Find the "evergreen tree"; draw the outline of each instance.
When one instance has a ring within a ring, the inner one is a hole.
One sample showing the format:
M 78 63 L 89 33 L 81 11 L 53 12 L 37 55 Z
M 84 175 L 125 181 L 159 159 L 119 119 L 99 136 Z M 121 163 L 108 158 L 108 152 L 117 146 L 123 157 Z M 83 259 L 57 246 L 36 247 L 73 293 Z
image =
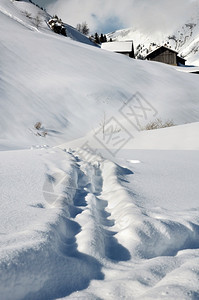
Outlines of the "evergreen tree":
M 95 38 L 95 42 L 98 44 L 100 44 L 100 39 L 98 33 L 96 31 L 94 38 Z
M 106 35 L 101 34 L 100 39 L 100 43 L 108 42 L 107 41 Z
M 104 37 L 102 33 L 101 34 L 100 39 L 100 43 L 103 43 L 104 41 Z

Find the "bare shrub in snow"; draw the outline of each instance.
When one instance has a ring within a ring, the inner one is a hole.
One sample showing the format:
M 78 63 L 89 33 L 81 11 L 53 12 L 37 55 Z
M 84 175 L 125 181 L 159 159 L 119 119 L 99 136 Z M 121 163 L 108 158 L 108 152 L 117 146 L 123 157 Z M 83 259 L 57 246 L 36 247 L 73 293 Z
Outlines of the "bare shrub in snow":
M 159 118 L 155 120 L 150 122 L 143 127 L 142 128 L 141 130 L 151 130 L 163 128 L 175 126 L 175 122 L 174 124 L 173 120 L 168 120 L 164 122 Z
M 105 127 L 107 122 L 106 119 L 106 115 L 104 111 L 103 119 L 100 123 L 100 127 L 102 128 L 103 135 L 105 132 Z
M 42 20 L 38 14 L 33 20 L 34 24 L 35 25 L 37 29 L 41 26 L 42 22 Z
M 81 23 L 83 24 L 78 23 L 80 24 L 77 24 L 76 29 L 80 32 L 85 35 L 88 35 L 90 30 L 89 29 L 89 28 L 86 22 Z
M 27 18 L 32 19 L 31 14 L 30 12 L 29 14 L 29 12 L 25 10 L 23 13 L 24 13 Z
M 44 128 L 43 126 L 42 128 L 42 123 L 40 122 L 36 122 L 34 126 L 34 127 L 36 130 L 37 131 L 32 131 L 31 129 L 29 130 L 37 136 L 44 137 L 46 137 L 47 133 L 48 135 L 47 131 L 40 131 L 45 129 Z
M 102 131 L 103 135 L 103 136 L 108 135 L 109 135 L 120 132 L 121 130 L 122 129 L 118 127 L 116 123 L 114 127 L 108 125 L 111 125 L 110 120 L 107 120 L 105 112 L 104 112 L 102 121 L 99 123 L 101 131 Z
M 42 136 L 45 137 L 46 137 L 47 133 L 45 130 L 43 133 L 42 131 Z
M 36 124 L 35 122 L 34 128 L 38 130 L 42 128 L 41 127 L 42 123 L 41 122 L 37 122 Z
M 48 132 L 44 131 L 42 132 L 37 132 L 36 134 L 37 136 L 46 137 L 47 133 Z

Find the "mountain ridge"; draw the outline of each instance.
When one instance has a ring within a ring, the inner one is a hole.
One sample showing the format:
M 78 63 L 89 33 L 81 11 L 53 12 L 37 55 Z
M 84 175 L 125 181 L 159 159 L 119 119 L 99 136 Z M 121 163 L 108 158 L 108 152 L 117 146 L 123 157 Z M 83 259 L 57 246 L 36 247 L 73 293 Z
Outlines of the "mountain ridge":
M 187 64 L 199 65 L 199 13 L 197 13 L 192 17 L 182 23 L 179 27 L 175 29 L 169 34 L 161 32 L 145 32 L 135 27 L 118 30 L 107 34 L 107 38 L 116 41 L 124 41 L 133 40 L 134 42 L 135 54 L 136 58 L 144 59 L 148 53 L 154 50 L 158 47 L 166 44 L 169 48 L 170 47 L 178 52 L 181 56 L 187 60 Z

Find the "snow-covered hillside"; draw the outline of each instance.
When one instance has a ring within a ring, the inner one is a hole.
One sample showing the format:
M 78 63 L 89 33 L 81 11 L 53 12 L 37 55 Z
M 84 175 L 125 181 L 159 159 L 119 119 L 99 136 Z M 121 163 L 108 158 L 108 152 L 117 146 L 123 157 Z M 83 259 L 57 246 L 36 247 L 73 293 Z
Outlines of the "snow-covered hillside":
M 25 16 L 23 11 L 28 10 L 34 15 L 35 6 L 25 2 L 2 0 L 0 8 L 1 20 L 1 74 L 1 104 L 2 116 L 0 121 L 1 129 L 0 145 L 2 149 L 9 147 L 30 147 L 35 144 L 47 144 L 52 145 L 58 142 L 60 143 L 82 135 L 99 125 L 105 113 L 107 118 L 118 115 L 119 108 L 138 91 L 158 112 L 158 116 L 163 119 L 172 119 L 177 124 L 199 121 L 198 96 L 199 88 L 197 84 L 197 79 L 194 75 L 182 74 L 171 67 L 154 64 L 149 62 L 135 61 L 120 55 L 116 55 L 88 45 L 79 43 L 70 39 L 53 33 L 46 25 L 44 16 L 42 25 L 37 29 L 30 19 Z M 35 132 L 34 125 L 38 122 L 42 123 L 41 132 Z M 46 132 L 46 138 L 39 136 Z
M 154 50 L 158 46 L 166 45 L 179 52 L 179 54 L 187 60 L 187 64 L 199 65 L 199 9 L 192 18 L 185 21 L 180 24 L 178 28 L 174 28 L 168 35 L 163 32 L 154 33 L 153 31 L 145 33 L 142 29 L 136 27 L 120 30 L 107 34 L 108 39 L 112 38 L 112 40 L 123 41 L 133 40 L 134 44 L 136 57 L 140 58 L 144 58 L 149 52 Z
M 50 30 L 47 24 L 50 15 L 28 1 L 0 0 L 0 184 L 0 300 L 98 299 L 110 300 L 121 299 L 199 299 L 199 210 L 198 206 L 199 148 L 198 130 L 199 126 L 199 88 L 197 75 L 178 72 L 175 67 L 147 61 L 136 60 L 100 49 L 69 25 L 65 24 L 68 36 L 59 35 Z M 148 123 L 158 118 L 164 122 L 172 119 L 176 126 L 152 131 L 140 131 Z

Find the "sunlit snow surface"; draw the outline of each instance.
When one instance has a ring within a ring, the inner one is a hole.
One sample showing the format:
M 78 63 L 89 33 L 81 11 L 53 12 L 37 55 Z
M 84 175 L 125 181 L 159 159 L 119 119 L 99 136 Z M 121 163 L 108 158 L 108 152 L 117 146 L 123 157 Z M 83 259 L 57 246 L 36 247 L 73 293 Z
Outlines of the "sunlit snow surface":
M 175 68 L 155 63 L 134 61 L 120 55 L 109 53 L 90 45 L 70 27 L 70 36 L 66 38 L 52 33 L 46 25 L 47 15 L 42 11 L 42 26 L 37 29 L 30 19 L 24 16 L 24 11 L 29 10 L 34 17 L 40 10 L 27 2 L 1 0 L 0 5 L 1 54 L 0 83 L 0 183 L 0 300 L 29 299 L 168 299 L 199 299 L 199 204 L 198 200 L 199 154 L 198 124 L 199 116 L 198 99 L 199 89 L 196 75 L 178 73 Z M 142 126 L 155 117 L 165 120 L 173 119 L 174 123 L 183 125 L 151 131 L 139 131 L 126 109 L 140 102 L 146 110 L 142 117 Z M 110 146 L 107 142 L 107 127 L 113 128 L 113 142 Z M 38 122 L 42 123 L 38 130 L 33 126 Z M 118 135 L 122 140 L 122 147 L 118 143 Z

